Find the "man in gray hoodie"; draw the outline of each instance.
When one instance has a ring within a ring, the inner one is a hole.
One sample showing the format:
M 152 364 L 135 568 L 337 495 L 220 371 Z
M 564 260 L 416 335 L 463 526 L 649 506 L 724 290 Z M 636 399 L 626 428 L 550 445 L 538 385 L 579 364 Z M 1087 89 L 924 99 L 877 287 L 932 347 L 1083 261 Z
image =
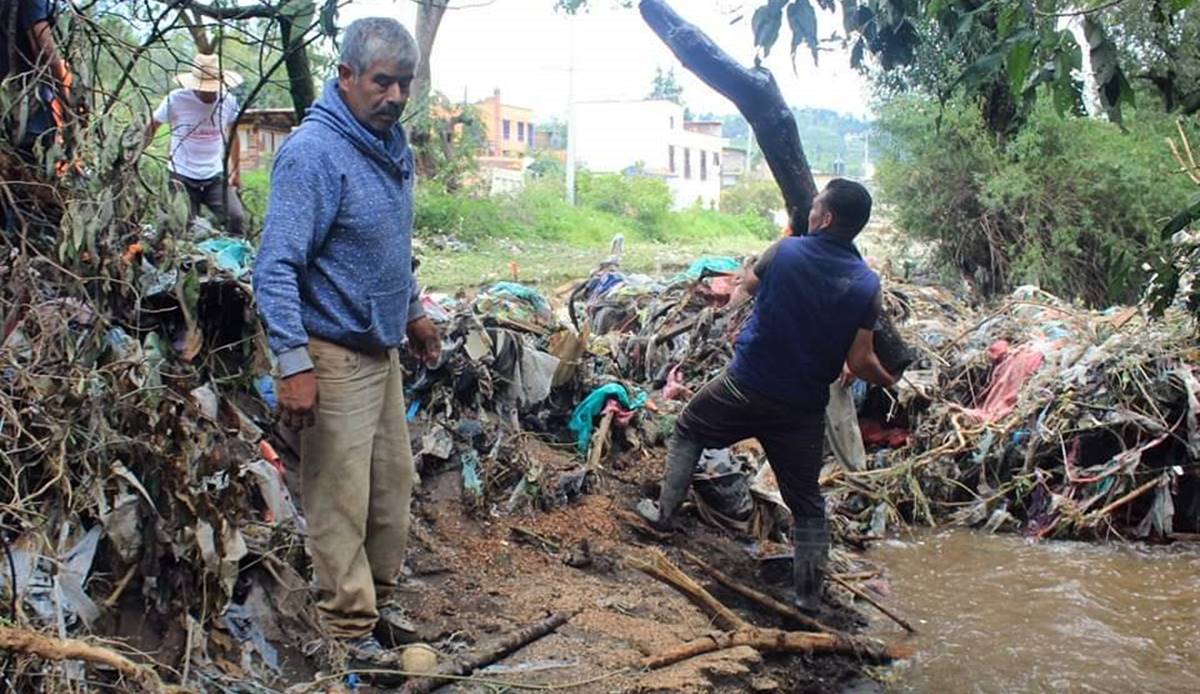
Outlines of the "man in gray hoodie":
M 399 120 L 405 108 L 419 53 L 410 32 L 393 19 L 369 18 L 353 22 L 345 31 L 338 73 L 276 156 L 263 237 L 254 272 L 255 296 L 279 370 L 278 404 L 283 424 L 301 431 L 301 484 L 320 611 L 326 631 L 345 642 L 355 660 L 379 660 L 385 653 L 374 635 L 377 627 L 407 627 L 402 613 L 392 600 L 404 557 L 415 471 L 406 424 L 398 349 L 404 343 L 428 363 L 439 359 L 440 339 L 436 328 L 421 310 L 418 287 L 412 274 L 413 155 Z

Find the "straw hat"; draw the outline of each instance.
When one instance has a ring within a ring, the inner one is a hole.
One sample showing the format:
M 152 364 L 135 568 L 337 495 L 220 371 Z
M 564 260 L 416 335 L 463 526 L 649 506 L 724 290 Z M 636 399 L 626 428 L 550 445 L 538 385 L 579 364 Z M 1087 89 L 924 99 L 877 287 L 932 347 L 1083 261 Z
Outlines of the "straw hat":
M 235 72 L 221 69 L 218 64 L 218 56 L 210 54 L 196 54 L 191 71 L 179 74 L 176 79 L 183 88 L 193 90 L 205 92 L 217 92 L 222 91 L 222 84 L 226 90 L 234 89 L 244 81 L 242 76 Z

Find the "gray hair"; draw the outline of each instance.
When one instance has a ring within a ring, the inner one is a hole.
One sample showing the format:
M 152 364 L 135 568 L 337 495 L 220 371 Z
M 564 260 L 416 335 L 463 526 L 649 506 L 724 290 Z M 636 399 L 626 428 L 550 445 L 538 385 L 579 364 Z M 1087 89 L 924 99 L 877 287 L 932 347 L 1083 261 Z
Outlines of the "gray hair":
M 408 30 L 399 22 L 394 19 L 381 17 L 370 17 L 356 20 L 346 28 L 339 58 L 340 63 L 348 66 L 357 74 L 362 74 L 370 65 L 379 60 L 390 59 L 405 65 L 415 66 L 420 58 L 416 41 Z

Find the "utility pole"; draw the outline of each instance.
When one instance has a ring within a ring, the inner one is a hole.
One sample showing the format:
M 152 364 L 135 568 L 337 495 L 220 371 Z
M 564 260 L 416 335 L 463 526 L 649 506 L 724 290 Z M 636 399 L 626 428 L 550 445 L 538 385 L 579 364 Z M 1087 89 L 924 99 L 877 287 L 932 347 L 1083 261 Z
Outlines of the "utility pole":
M 575 96 L 576 50 L 575 20 L 574 15 L 568 15 L 570 48 L 569 63 L 568 110 L 567 137 L 566 180 L 566 201 L 574 207 L 576 200 L 576 174 L 577 120 Z

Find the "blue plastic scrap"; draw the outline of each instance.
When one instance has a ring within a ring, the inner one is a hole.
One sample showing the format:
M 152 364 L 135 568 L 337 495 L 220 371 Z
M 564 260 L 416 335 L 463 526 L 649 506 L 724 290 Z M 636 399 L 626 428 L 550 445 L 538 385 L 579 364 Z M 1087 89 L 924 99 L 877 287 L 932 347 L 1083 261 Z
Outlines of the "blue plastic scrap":
M 490 287 L 487 293 L 492 295 L 503 294 L 508 294 L 528 302 L 534 306 L 537 311 L 542 312 L 548 312 L 552 310 L 550 303 L 539 293 L 535 290 L 519 283 L 509 282 L 499 282 Z
M 649 396 L 638 388 L 632 398 L 624 385 L 617 383 L 610 383 L 594 390 L 577 406 L 572 415 L 568 427 L 577 437 L 577 447 L 581 453 L 587 453 L 595 419 L 604 409 L 609 398 L 616 398 L 626 410 L 639 410 L 645 406 Z
M 721 274 L 730 274 L 739 272 L 743 266 L 734 258 L 726 256 L 701 257 L 693 262 L 686 271 L 672 278 L 671 283 L 699 279 L 706 271 Z
M 244 240 L 231 238 L 215 238 L 203 242 L 198 245 L 199 249 L 213 257 L 218 267 L 233 274 L 235 278 L 239 279 L 249 271 L 253 265 L 254 251 L 252 246 Z

